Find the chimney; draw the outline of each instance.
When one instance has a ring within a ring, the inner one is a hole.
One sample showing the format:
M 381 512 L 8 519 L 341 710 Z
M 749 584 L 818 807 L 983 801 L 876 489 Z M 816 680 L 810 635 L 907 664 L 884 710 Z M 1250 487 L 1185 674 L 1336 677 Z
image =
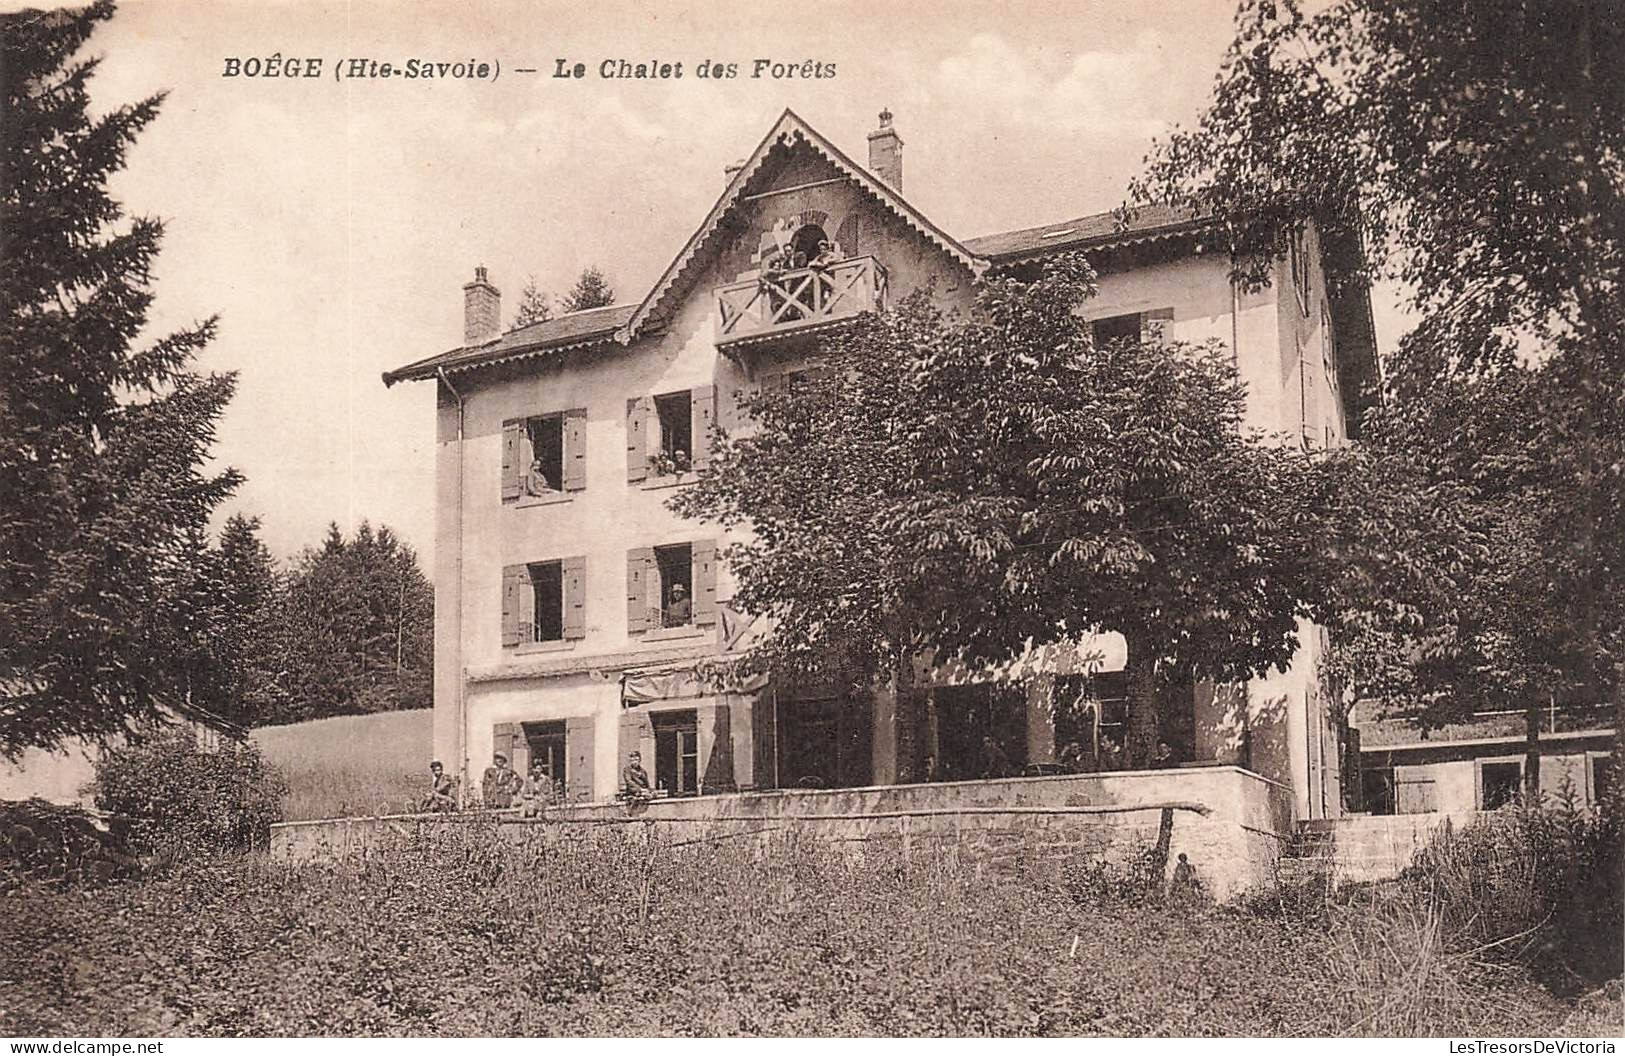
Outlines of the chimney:
M 892 125 L 893 114 L 887 109 L 883 109 L 879 115 L 879 128 L 868 133 L 870 172 L 896 191 L 902 192 L 902 140 Z
M 746 159 L 739 159 L 725 166 L 725 185 L 730 185 L 737 173 L 745 167 Z
M 490 283 L 485 266 L 476 266 L 474 281 L 464 286 L 465 331 L 464 336 L 465 345 L 479 345 L 494 339 L 500 335 L 500 291 Z

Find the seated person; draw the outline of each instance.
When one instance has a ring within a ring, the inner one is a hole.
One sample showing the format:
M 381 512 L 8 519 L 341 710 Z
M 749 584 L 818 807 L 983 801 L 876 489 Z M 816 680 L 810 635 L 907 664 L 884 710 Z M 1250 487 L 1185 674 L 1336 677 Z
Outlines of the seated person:
M 444 772 L 443 764 L 438 760 L 433 760 L 430 765 L 431 779 L 431 788 L 420 804 L 420 810 L 424 812 L 451 812 L 457 810 L 456 797 L 456 781 Z
M 641 752 L 634 750 L 628 754 L 628 762 L 622 773 L 622 793 L 627 800 L 646 800 L 652 798 L 653 794 L 649 777 L 641 764 Z
M 679 627 L 689 625 L 692 621 L 692 606 L 685 586 L 681 583 L 676 583 L 671 588 L 669 601 L 663 613 L 663 627 Z
M 524 486 L 527 494 L 534 496 L 541 496 L 553 493 L 557 491 L 548 478 L 543 468 L 542 459 L 533 459 L 530 469 L 525 476 Z

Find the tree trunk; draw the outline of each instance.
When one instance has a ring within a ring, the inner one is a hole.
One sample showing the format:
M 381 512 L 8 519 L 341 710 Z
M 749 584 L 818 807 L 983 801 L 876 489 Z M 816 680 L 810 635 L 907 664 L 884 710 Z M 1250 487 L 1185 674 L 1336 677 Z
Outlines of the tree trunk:
M 1542 709 L 1538 701 L 1531 696 L 1526 703 L 1525 714 L 1525 758 L 1523 770 L 1523 793 L 1526 804 L 1533 806 L 1539 803 L 1540 777 L 1540 725 Z
M 914 675 L 914 657 L 906 652 L 899 654 L 894 666 L 894 720 L 896 755 L 896 784 L 911 783 L 918 779 L 921 761 L 919 752 L 922 703 L 923 699 L 916 685 Z
M 1158 742 L 1158 699 L 1154 658 L 1140 636 L 1127 637 L 1128 653 L 1125 669 L 1126 678 L 1127 736 L 1126 752 L 1129 768 L 1146 769 L 1152 766 Z

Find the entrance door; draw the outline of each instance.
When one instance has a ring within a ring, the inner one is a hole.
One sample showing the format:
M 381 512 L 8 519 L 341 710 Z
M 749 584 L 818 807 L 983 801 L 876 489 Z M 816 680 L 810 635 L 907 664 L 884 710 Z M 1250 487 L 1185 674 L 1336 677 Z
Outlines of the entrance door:
M 663 789 L 673 796 L 686 796 L 697 795 L 699 791 L 698 758 L 698 732 L 697 715 L 694 710 L 655 713 L 652 719 L 655 737 L 656 757 L 655 781 L 657 789 Z
M 835 700 L 795 700 L 787 703 L 782 717 L 784 730 L 781 741 L 782 779 L 788 787 L 832 788 L 841 785 L 839 749 L 839 702 Z

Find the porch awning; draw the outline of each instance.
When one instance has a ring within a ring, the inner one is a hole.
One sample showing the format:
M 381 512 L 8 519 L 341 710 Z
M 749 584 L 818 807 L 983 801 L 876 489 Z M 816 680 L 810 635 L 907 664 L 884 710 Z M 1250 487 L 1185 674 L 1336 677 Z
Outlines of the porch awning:
M 621 700 L 623 709 L 657 701 L 688 699 L 715 696 L 721 693 L 743 694 L 756 692 L 768 684 L 765 676 L 755 675 L 741 683 L 726 685 L 720 688 L 706 684 L 697 677 L 692 667 L 673 667 L 667 668 L 625 672 L 621 681 Z

